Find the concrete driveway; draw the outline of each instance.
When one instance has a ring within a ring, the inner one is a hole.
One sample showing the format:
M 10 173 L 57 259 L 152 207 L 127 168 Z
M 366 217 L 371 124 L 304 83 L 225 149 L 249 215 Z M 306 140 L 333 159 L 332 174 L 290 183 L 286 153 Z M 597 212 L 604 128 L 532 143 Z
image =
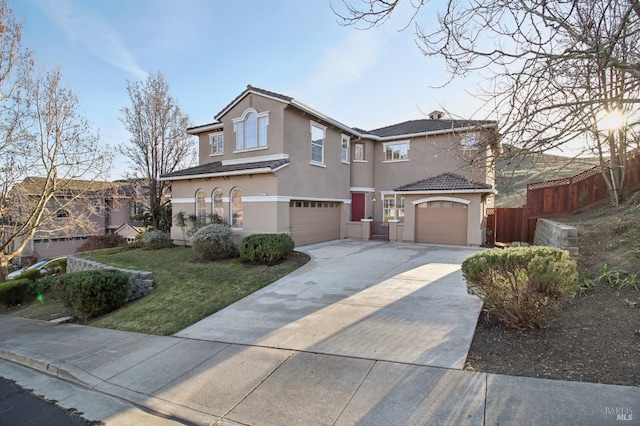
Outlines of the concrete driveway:
M 477 249 L 462 247 L 388 243 L 371 241 L 341 240 L 305 246 L 297 249 L 309 254 L 313 260 L 299 270 L 180 332 L 176 336 L 190 339 L 237 344 L 428 366 L 462 369 L 471 343 L 482 303 L 477 297 L 468 295 L 460 269 L 461 261 Z

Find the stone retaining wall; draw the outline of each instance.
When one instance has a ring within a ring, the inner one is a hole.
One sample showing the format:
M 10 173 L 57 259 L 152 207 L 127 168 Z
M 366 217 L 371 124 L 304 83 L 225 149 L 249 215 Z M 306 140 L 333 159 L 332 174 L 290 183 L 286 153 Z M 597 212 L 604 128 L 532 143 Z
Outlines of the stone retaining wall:
M 570 256 L 574 257 L 579 255 L 578 244 L 578 238 L 577 229 L 573 227 L 550 220 L 537 218 L 536 229 L 534 239 L 534 244 L 559 248 L 569 251 Z
M 126 302 L 138 299 L 151 293 L 153 289 L 153 272 L 140 271 L 118 268 L 90 260 L 73 256 L 69 256 L 67 262 L 67 272 L 73 272 L 91 270 L 114 269 L 124 272 L 129 278 L 129 290 Z

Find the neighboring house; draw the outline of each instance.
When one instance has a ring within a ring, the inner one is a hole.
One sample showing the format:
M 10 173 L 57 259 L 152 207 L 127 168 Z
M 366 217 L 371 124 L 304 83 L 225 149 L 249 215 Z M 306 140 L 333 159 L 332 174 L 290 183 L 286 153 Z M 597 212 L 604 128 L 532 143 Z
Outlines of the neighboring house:
M 107 182 L 74 180 L 61 185 L 64 189 L 56 193 L 47 206 L 47 211 L 52 217 L 40 227 L 21 255 L 22 258 L 33 256 L 43 259 L 75 253 L 88 237 L 113 233 L 127 223 L 132 214 L 135 205 L 134 190 L 131 185 L 125 182 Z M 27 177 L 13 189 L 13 194 L 20 194 L 20 197 L 14 199 L 11 206 L 11 220 L 17 224 L 21 223 L 22 215 L 28 214 L 31 210 L 28 204 L 40 194 L 46 179 L 37 177 Z M 23 259 L 18 259 L 19 264 Z
M 145 228 L 144 224 L 140 222 L 128 222 L 121 225 L 114 233 L 119 235 L 123 237 L 129 244 L 133 243 L 136 237 L 144 232 Z
M 498 125 L 494 121 L 445 120 L 441 112 L 436 111 L 427 119 L 415 120 L 367 131 L 347 126 L 287 96 L 249 86 L 215 116 L 215 122 L 188 129 L 188 133 L 199 137 L 199 166 L 163 175 L 160 179 L 172 181 L 172 207 L 174 215 L 181 211 L 205 221 L 209 214 L 221 215 L 238 233 L 289 233 L 298 245 L 342 238 L 369 238 L 369 221 L 381 222 L 391 229 L 390 240 L 397 241 L 470 245 L 482 245 L 485 241 L 485 208 L 492 205 L 494 195 L 493 148 Z M 174 225 L 171 236 L 177 243 L 184 239 L 182 230 Z

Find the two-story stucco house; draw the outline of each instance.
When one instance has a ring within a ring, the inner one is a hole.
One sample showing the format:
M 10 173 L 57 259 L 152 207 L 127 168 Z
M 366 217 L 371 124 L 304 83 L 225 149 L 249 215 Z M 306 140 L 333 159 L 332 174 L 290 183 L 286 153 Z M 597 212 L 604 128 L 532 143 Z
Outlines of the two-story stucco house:
M 479 245 L 485 242 L 485 208 L 493 201 L 493 143 L 497 130 L 497 122 L 444 119 L 437 110 L 427 119 L 409 121 L 369 131 L 348 126 L 315 110 L 291 97 L 249 86 L 215 116 L 215 122 L 188 129 L 188 133 L 199 137 L 199 166 L 164 175 L 162 179 L 172 181 L 172 213 L 184 212 L 204 220 L 209 214 L 217 214 L 241 234 L 264 233 L 289 233 L 298 245 L 343 238 L 369 238 L 369 222 L 381 222 L 389 228 L 391 241 L 472 245 Z M 183 231 L 174 225 L 171 237 L 177 242 L 184 241 Z

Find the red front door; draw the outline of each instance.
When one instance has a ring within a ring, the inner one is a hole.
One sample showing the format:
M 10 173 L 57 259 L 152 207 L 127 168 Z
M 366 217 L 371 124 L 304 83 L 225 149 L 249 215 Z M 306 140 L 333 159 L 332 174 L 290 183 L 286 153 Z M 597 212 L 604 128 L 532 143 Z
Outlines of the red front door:
M 351 221 L 359 221 L 365 218 L 365 194 L 361 193 L 352 193 L 351 214 Z

